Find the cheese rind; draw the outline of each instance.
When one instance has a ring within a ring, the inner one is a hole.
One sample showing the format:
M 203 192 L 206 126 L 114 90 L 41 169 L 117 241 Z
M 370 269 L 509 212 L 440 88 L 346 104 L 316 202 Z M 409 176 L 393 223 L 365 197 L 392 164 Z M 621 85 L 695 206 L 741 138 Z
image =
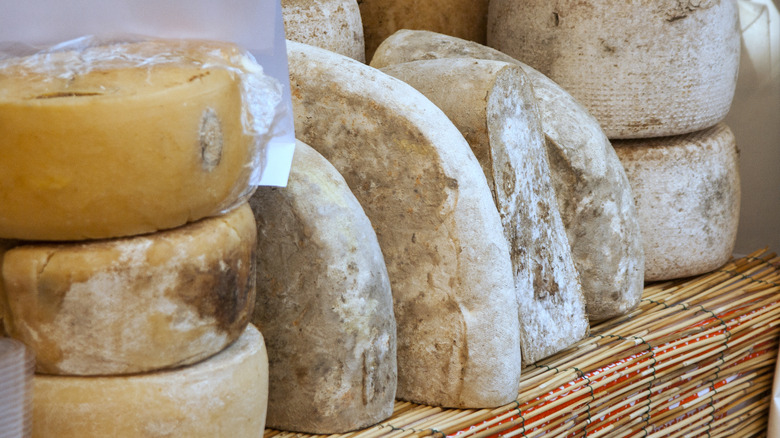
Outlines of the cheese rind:
M 609 139 L 657 137 L 682 134 L 710 127 L 727 116 L 735 91 L 740 55 L 740 33 L 737 0 L 707 0 L 691 1 L 665 0 L 618 2 L 610 0 L 598 0 L 553 2 L 548 0 L 494 0 L 490 2 L 487 31 L 487 44 L 530 65 L 549 77 L 574 96 L 598 120 Z
M 267 403 L 268 375 L 268 359 L 262 334 L 250 324 L 239 338 L 230 346 L 213 357 L 193 365 L 172 370 L 126 376 L 86 377 L 36 375 L 33 380 L 33 438 L 101 438 L 108 437 L 131 438 L 141 437 L 156 438 L 168 437 L 209 438 L 219 437 L 246 438 L 260 438 L 264 432 Z
M 250 179 L 275 107 L 277 90 L 265 81 L 259 67 L 232 45 L 157 42 L 100 46 L 74 52 L 60 52 L 2 61 L 0 65 L 0 195 L 0 238 L 61 241 L 120 237 L 173 228 L 229 209 L 244 201 L 251 191 Z
M 282 0 L 282 8 L 286 38 L 290 40 L 308 44 L 338 53 L 365 63 L 365 49 L 363 27 L 360 11 L 356 0 Z
M 552 184 L 545 143 L 534 94 L 528 78 L 519 66 L 499 61 L 450 58 L 409 62 L 386 67 L 380 70 L 413 86 L 444 111 L 466 138 L 480 163 L 486 176 L 502 221 L 504 233 L 509 243 L 519 309 L 523 364 L 530 364 L 561 351 L 586 335 L 589 327 L 582 290 Z
M 412 87 L 377 70 L 340 55 L 299 43 L 287 42 L 296 135 L 317 150 L 339 170 L 364 209 L 373 226 L 386 261 L 393 294 L 398 333 L 398 398 L 434 405 L 457 407 L 495 407 L 515 400 L 521 369 L 517 308 L 508 245 L 484 174 L 465 139 L 443 112 Z
M 390 284 L 384 259 L 374 231 L 362 208 L 337 170 L 312 148 L 299 141 L 296 146 L 290 177 L 286 188 L 259 187 L 250 200 L 258 225 L 257 298 L 252 321 L 266 335 L 270 373 L 268 426 L 276 429 L 321 434 L 342 433 L 367 427 L 390 417 L 393 412 L 397 382 L 396 349 L 396 328 Z
M 2 279 L 7 304 L 5 326 L 8 335 L 22 341 L 36 353 L 37 373 L 77 375 L 111 375 L 143 372 L 193 363 L 215 354 L 236 339 L 248 324 L 254 302 L 254 263 L 256 226 L 250 207 L 245 204 L 226 215 L 202 220 L 177 229 L 141 236 L 111 240 L 61 244 L 24 244 L 8 250 L 3 260 Z
M 402 30 L 392 35 L 380 46 L 371 62 L 375 68 L 423 59 L 455 58 L 491 59 L 519 65 L 529 77 L 536 96 L 543 130 L 547 140 L 547 152 L 559 208 L 569 240 L 586 299 L 588 314 L 591 320 L 601 320 L 624 314 L 639 304 L 644 285 L 644 257 L 641 234 L 632 192 L 627 176 L 612 146 L 596 120 L 568 93 L 550 79 L 534 69 L 494 49 L 472 42 L 431 32 Z
M 617 153 L 626 169 L 636 200 L 646 257 L 645 278 L 649 281 L 663 280 L 698 275 L 718 268 L 730 259 L 736 240 L 741 196 L 738 157 L 734 134 L 725 124 L 720 123 L 712 128 L 681 136 L 647 139 L 612 141 Z

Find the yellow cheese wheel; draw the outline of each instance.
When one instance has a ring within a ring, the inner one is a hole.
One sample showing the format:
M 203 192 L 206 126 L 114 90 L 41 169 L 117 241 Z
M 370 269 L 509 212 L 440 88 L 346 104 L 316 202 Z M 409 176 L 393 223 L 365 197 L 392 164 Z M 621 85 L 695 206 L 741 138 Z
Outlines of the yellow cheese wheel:
M 263 435 L 267 405 L 268 375 L 268 359 L 262 334 L 251 324 L 236 342 L 222 352 L 198 364 L 173 370 L 128 376 L 102 377 L 85 377 L 36 375 L 33 380 L 33 424 L 32 437 L 49 438 L 141 438 L 169 437 L 206 438 L 224 437 L 233 438 L 257 438 Z
M 128 238 L 74 243 L 20 245 L 6 252 L 2 266 L 2 280 L 6 305 L 5 325 L 9 336 L 19 339 L 35 352 L 37 372 L 63 375 L 106 375 L 136 373 L 193 363 L 215 354 L 239 337 L 249 322 L 255 299 L 254 259 L 256 228 L 254 217 L 247 203 L 226 215 L 206 219 L 172 230 Z
M 0 61 L 0 237 L 33 240 L 75 240 L 127 236 L 172 228 L 225 210 L 247 196 L 257 148 L 256 126 L 267 128 L 270 122 L 253 120 L 259 116 L 272 118 L 275 104 L 276 92 L 258 66 L 234 46 L 217 43 L 178 41 L 154 41 L 143 43 L 112 45 Z

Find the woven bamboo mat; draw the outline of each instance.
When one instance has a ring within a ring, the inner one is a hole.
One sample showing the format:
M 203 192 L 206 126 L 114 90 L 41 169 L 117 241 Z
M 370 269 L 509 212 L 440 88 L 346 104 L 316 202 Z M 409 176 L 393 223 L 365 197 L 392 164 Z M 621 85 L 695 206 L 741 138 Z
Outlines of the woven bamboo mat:
M 428 436 L 473 438 L 502 437 L 697 437 L 742 437 L 765 436 L 770 394 L 777 355 L 780 326 L 780 257 L 758 250 L 749 256 L 735 260 L 718 270 L 695 278 L 647 285 L 640 306 L 629 314 L 594 326 L 589 336 L 563 352 L 524 369 L 517 401 L 499 408 L 478 410 L 443 409 L 398 401 L 392 417 L 371 428 L 329 438 L 400 438 Z M 312 435 L 266 430 L 264 438 L 301 438 Z

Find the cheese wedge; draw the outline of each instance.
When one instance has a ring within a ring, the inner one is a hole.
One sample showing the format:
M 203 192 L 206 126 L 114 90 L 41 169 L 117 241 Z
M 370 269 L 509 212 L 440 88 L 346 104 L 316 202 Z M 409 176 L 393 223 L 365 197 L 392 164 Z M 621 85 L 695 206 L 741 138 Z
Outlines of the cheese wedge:
M 686 135 L 660 138 L 613 141 L 617 153 L 626 169 L 635 196 L 646 256 L 645 278 L 649 281 L 670 279 L 697 275 L 711 271 L 723 265 L 730 259 L 736 241 L 741 197 L 737 147 L 734 135 L 727 125 L 720 123 L 714 127 Z
M 30 240 L 77 240 L 128 236 L 173 228 L 226 210 L 240 203 L 250 193 L 250 178 L 278 101 L 278 85 L 263 75 L 260 68 L 234 46 L 221 43 L 156 41 L 143 43 L 108 45 L 0 61 L 0 181 L 0 237 Z
M 562 350 L 586 336 L 589 326 L 583 294 L 552 184 L 544 137 L 534 94 L 528 78 L 519 66 L 499 61 L 450 58 L 446 59 L 415 61 L 386 67 L 381 70 L 413 86 L 444 111 L 466 138 L 480 163 L 485 174 L 502 221 L 504 233 L 509 243 L 517 296 L 520 306 L 521 343 L 523 363 L 530 364 Z
M 390 284 L 384 259 L 374 231 L 362 208 L 337 170 L 312 148 L 298 141 L 287 188 L 260 187 L 250 200 L 258 224 L 257 299 L 252 321 L 265 334 L 270 361 L 269 407 L 267 425 L 276 429 L 321 434 L 342 433 L 371 426 L 391 416 L 394 408 L 397 380 L 396 351 L 396 328 Z
M 72 375 L 111 375 L 143 372 L 193 363 L 215 354 L 235 340 L 247 326 L 254 304 L 254 258 L 256 226 L 250 207 L 246 204 L 224 216 L 205 219 L 177 229 L 129 238 L 78 243 L 20 245 L 9 250 L 3 259 L 2 280 L 6 304 L 4 323 L 8 335 L 22 341 L 36 353 L 37 372 Z
M 365 63 L 365 50 L 363 28 L 360 11 L 356 0 L 285 0 L 281 1 L 286 39 L 315 46 L 341 54 Z
M 465 139 L 443 112 L 412 87 L 377 70 L 340 55 L 300 43 L 287 42 L 296 135 L 317 150 L 338 169 L 364 209 L 373 226 L 386 262 L 393 293 L 398 333 L 398 398 L 432 405 L 456 407 L 483 407 L 504 405 L 516 398 L 521 366 L 518 312 L 508 246 L 484 173 Z
M 476 43 L 432 32 L 403 30 L 393 34 L 380 46 L 371 62 L 377 68 L 423 59 L 457 58 L 491 59 L 519 65 L 528 76 L 536 96 L 558 204 L 585 295 L 588 314 L 591 320 L 601 320 L 624 314 L 638 304 L 643 290 L 644 256 L 639 223 L 628 178 L 612 146 L 596 120 L 567 92 L 543 74 L 496 50 Z
M 242 438 L 255 438 L 263 436 L 267 406 L 268 372 L 268 359 L 262 334 L 250 324 L 240 337 L 229 347 L 215 356 L 194 365 L 172 370 L 126 376 L 86 377 L 36 375 L 33 380 L 33 438 L 103 438 L 107 437 L 130 438 L 160 438 L 167 437 L 210 438 L 219 437 Z

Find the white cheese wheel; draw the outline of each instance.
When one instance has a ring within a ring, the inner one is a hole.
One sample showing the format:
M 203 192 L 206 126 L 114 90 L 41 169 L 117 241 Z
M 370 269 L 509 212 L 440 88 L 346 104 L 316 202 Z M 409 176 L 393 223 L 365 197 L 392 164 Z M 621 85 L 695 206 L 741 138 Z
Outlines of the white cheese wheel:
M 488 0 L 428 0 L 424 1 L 414 0 L 360 0 L 359 3 L 364 27 L 366 50 L 366 60 L 371 59 L 376 49 L 383 40 L 395 32 L 402 29 L 415 29 L 428 30 L 458 37 L 484 44 L 486 40 L 486 32 L 488 5 Z
M 371 62 L 376 68 L 418 60 L 448 58 L 492 59 L 520 65 L 529 78 L 536 97 L 558 204 L 585 295 L 588 314 L 591 320 L 601 320 L 624 314 L 638 304 L 643 290 L 644 257 L 639 225 L 630 185 L 620 161 L 596 120 L 564 90 L 543 74 L 499 51 L 473 42 L 432 32 L 402 30 L 392 35 L 380 46 Z
M 267 404 L 268 374 L 268 359 L 262 334 L 250 324 L 236 342 L 218 354 L 197 364 L 172 370 L 126 376 L 86 377 L 35 375 L 34 380 L 32 438 L 139 438 L 176 437 L 199 438 L 227 437 L 232 438 L 261 438 L 264 432 Z
M 370 221 L 338 171 L 314 149 L 299 141 L 296 146 L 290 177 L 286 188 L 260 187 L 250 200 L 258 224 L 257 299 L 252 321 L 264 334 L 267 340 L 270 372 L 268 426 L 276 429 L 321 434 L 342 433 L 371 426 L 391 416 L 394 408 L 397 380 L 396 351 L 396 328 L 390 284 L 383 255 Z
M 516 398 L 521 369 L 518 312 L 508 245 L 484 173 L 464 137 L 442 111 L 412 87 L 373 68 L 337 54 L 295 42 L 287 42 L 296 135 L 317 150 L 338 169 L 364 209 L 373 226 L 386 262 L 393 294 L 398 333 L 398 398 L 431 405 L 469 408 L 505 405 Z
M 737 150 L 733 133 L 726 125 L 721 123 L 706 130 L 681 136 L 650 139 L 614 141 L 614 146 L 626 170 L 635 196 L 646 256 L 645 278 L 649 281 L 670 279 L 697 275 L 714 270 L 728 261 L 735 244 L 740 206 L 740 183 Z
M 0 237 L 30 240 L 74 240 L 120 237 L 173 228 L 231 208 L 247 196 L 257 150 L 253 129 L 266 129 L 269 122 L 256 119 L 264 106 L 275 107 L 275 88 L 265 84 L 260 68 L 232 44 L 197 42 L 154 41 L 145 43 L 99 46 L 77 51 L 68 51 L 0 61 L 0 221 Z
M 365 63 L 365 49 L 362 22 L 357 0 L 281 0 L 286 39 L 294 41 L 304 43 L 335 52 Z
M 102 241 L 54 244 L 26 244 L 12 248 L 3 257 L 2 278 L 6 303 L 5 328 L 9 335 L 22 341 L 36 353 L 37 372 L 72 375 L 103 375 L 135 373 L 194 363 L 216 353 L 235 340 L 243 331 L 250 318 L 255 299 L 254 280 L 255 222 L 250 207 L 246 203 L 227 215 L 202 220 L 177 229 L 142 236 Z
M 609 0 L 563 1 L 534 0 L 493 0 L 489 4 L 487 44 L 528 64 L 551 78 L 580 101 L 599 122 L 609 138 L 638 138 L 677 135 L 710 127 L 726 116 L 734 95 L 740 56 L 740 33 L 736 0 L 648 0 L 624 2 Z
M 519 66 L 501 61 L 448 58 L 410 62 L 386 67 L 381 70 L 413 86 L 443 110 L 464 135 L 482 166 L 502 220 L 504 233 L 509 243 L 520 313 L 521 343 L 523 364 L 530 364 L 560 351 L 586 336 L 589 326 L 582 289 L 558 206 L 551 178 L 544 137 L 534 94 L 528 77 Z

